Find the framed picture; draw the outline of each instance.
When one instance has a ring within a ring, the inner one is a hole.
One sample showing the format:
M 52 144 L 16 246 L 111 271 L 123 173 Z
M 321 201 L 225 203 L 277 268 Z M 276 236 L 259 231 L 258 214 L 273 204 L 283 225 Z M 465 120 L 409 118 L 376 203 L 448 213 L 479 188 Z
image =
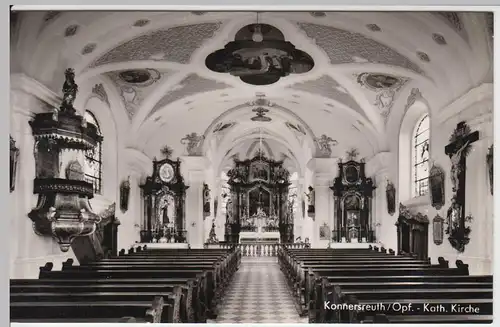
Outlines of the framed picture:
M 439 210 L 444 206 L 445 202 L 445 175 L 444 170 L 440 167 L 434 164 L 430 170 L 429 179 L 430 189 L 431 203 L 433 207 Z
M 330 234 L 329 226 L 325 223 L 321 226 L 320 227 L 319 232 L 320 240 L 330 240 L 331 237 Z
M 395 200 L 396 192 L 394 184 L 388 180 L 386 188 L 386 192 L 387 208 L 389 215 L 394 215 L 395 211 Z
M 436 215 L 433 220 L 433 240 L 436 245 L 439 245 L 443 243 L 444 231 L 444 220 L 441 216 L 437 215 Z

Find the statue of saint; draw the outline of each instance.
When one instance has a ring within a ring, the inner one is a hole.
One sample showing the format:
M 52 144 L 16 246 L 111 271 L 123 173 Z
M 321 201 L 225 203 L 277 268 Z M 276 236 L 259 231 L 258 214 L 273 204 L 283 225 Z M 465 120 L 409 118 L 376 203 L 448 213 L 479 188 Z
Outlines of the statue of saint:
M 308 187 L 309 193 L 306 193 L 306 195 L 308 199 L 308 213 L 314 213 L 315 211 L 315 192 L 313 187 L 311 186 Z
M 460 162 L 462 158 L 462 154 L 464 150 L 468 145 L 470 141 L 468 141 L 450 157 L 452 164 L 451 173 L 452 186 L 452 191 L 456 193 L 458 186 L 459 178 L 461 171 Z
M 451 233 L 451 229 L 454 224 L 457 224 L 461 214 L 461 207 L 459 203 L 457 201 L 456 197 L 454 196 L 451 201 L 452 201 L 451 205 L 447 212 L 448 224 L 448 229 Z

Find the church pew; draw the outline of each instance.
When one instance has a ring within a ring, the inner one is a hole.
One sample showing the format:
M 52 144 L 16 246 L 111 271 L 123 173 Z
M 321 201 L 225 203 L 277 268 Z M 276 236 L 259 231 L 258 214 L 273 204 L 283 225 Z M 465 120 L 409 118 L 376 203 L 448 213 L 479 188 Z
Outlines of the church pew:
M 124 302 L 120 301 L 112 302 L 101 302 L 97 303 L 91 302 L 35 302 L 31 301 L 27 302 L 14 302 L 10 304 L 10 322 L 36 321 L 55 322 L 59 320 L 63 320 L 67 322 L 81 322 L 90 319 L 100 321 L 113 321 L 118 322 L 124 317 L 134 317 L 138 322 L 161 323 L 173 323 L 173 310 L 172 306 L 165 302 L 164 297 L 158 296 L 152 301 L 148 301 Z
M 194 278 L 198 279 L 200 299 L 207 305 L 207 314 L 209 317 L 215 317 L 215 300 L 214 277 L 212 272 L 199 269 L 160 270 L 161 271 L 143 269 L 139 270 L 132 270 L 125 268 L 118 270 L 104 270 L 94 271 L 76 270 L 50 271 L 48 268 L 40 269 L 40 280 L 49 279 L 60 279 L 79 280 L 84 279 L 93 281 L 105 279 L 121 281 L 123 279 L 145 279 L 150 280 L 168 278 Z
M 50 292 L 42 293 L 36 292 L 32 293 L 10 294 L 11 303 L 24 303 L 29 302 L 44 303 L 48 302 L 55 303 L 62 303 L 69 302 L 77 304 L 80 303 L 109 303 L 118 302 L 122 303 L 151 302 L 157 296 L 162 296 L 165 302 L 172 307 L 172 322 L 177 323 L 188 323 L 188 318 L 186 308 L 186 298 L 183 298 L 183 294 L 179 285 L 170 292 L 161 293 L 159 292 L 151 292 L 147 293 L 141 292 L 93 292 L 66 293 L 56 292 Z
M 159 284 L 151 284 L 139 285 L 135 284 L 125 285 L 121 284 L 97 285 L 91 283 L 77 286 L 70 284 L 63 287 L 59 285 L 18 285 L 19 287 L 11 287 L 10 298 L 11 302 L 26 302 L 31 301 L 48 302 L 66 302 L 73 301 L 88 302 L 92 301 L 96 302 L 109 301 L 147 301 L 159 295 L 163 296 L 174 309 L 174 321 L 185 322 L 203 322 L 200 314 L 196 319 L 201 307 L 197 302 L 198 301 L 196 291 L 192 281 L 187 281 L 187 284 L 182 285 L 176 284 L 171 285 Z
M 328 276 L 320 278 L 315 278 L 314 283 L 310 288 L 313 292 L 308 296 L 311 300 L 309 313 L 312 321 L 321 320 L 324 314 L 322 304 L 327 296 L 334 303 L 338 303 L 340 297 L 337 293 L 343 294 L 344 298 L 353 298 L 362 303 L 367 302 L 378 303 L 382 301 L 386 303 L 393 303 L 405 301 L 426 303 L 430 299 L 440 298 L 443 303 L 447 300 L 450 304 L 457 299 L 462 298 L 464 304 L 475 303 L 487 314 L 492 301 L 492 276 L 431 276 Z M 457 262 L 458 266 L 464 265 Z M 478 300 L 484 301 L 478 304 Z
M 113 279 L 92 280 L 84 279 L 79 280 L 71 279 L 64 279 L 60 280 L 54 279 L 27 279 L 11 280 L 10 290 L 10 294 L 44 293 L 52 293 L 56 292 L 60 293 L 103 292 L 123 292 L 148 293 L 155 292 L 159 293 L 172 292 L 174 288 L 180 286 L 183 290 L 183 303 L 190 322 L 206 322 L 206 315 L 203 295 L 196 279 L 180 278 L 171 278 L 169 279 L 121 279 L 117 280 Z
M 158 264 L 138 263 L 131 263 L 123 265 L 105 264 L 100 265 L 98 264 L 74 266 L 67 265 L 63 266 L 63 271 L 110 271 L 127 269 L 128 270 L 142 270 L 150 272 L 155 271 L 161 271 L 166 272 L 174 270 L 202 270 L 213 275 L 208 287 L 213 288 L 214 293 L 213 296 L 214 305 L 216 305 L 219 300 L 222 293 L 222 289 L 225 285 L 228 276 L 226 276 L 218 264 L 193 264 L 189 265 L 185 264 L 167 263 Z

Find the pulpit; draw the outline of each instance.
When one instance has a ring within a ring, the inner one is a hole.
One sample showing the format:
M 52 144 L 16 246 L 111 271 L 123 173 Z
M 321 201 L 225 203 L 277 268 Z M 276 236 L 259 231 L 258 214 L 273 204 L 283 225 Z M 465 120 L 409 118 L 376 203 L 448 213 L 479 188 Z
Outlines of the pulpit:
M 143 224 L 140 234 L 141 243 L 183 243 L 186 241 L 185 222 L 185 199 L 187 187 L 180 172 L 180 160 L 174 161 L 167 158 L 159 161 L 153 160 L 153 175 L 147 178 L 145 184 L 141 186 L 143 193 L 144 206 L 145 210 Z

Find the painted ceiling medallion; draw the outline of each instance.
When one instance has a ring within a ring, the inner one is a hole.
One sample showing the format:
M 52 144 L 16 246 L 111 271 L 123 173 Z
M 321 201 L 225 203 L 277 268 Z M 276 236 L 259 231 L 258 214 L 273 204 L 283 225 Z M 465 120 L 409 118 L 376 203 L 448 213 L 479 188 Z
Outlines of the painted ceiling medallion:
M 295 48 L 293 44 L 285 40 L 283 33 L 275 27 L 265 24 L 251 24 L 240 29 L 235 36 L 235 40 L 227 43 L 223 49 L 219 49 L 207 56 L 205 63 L 210 70 L 220 73 L 227 73 L 240 78 L 243 82 L 253 85 L 270 85 L 290 74 L 299 74 L 309 72 L 314 66 L 314 60 L 305 52 Z
M 374 73 L 361 73 L 357 79 L 359 84 L 363 85 L 373 90 L 393 89 L 398 87 L 402 84 L 402 80 L 394 76 L 384 74 Z
M 161 77 L 161 74 L 157 71 L 153 69 L 137 69 L 135 70 L 129 70 L 121 71 L 119 74 L 120 79 L 128 84 L 132 84 L 142 86 L 148 86 Z
M 256 116 L 252 117 L 251 120 L 255 122 L 270 122 L 272 119 L 269 117 L 265 116 L 268 111 L 270 110 L 260 107 L 256 108 L 251 110 L 256 113 Z

